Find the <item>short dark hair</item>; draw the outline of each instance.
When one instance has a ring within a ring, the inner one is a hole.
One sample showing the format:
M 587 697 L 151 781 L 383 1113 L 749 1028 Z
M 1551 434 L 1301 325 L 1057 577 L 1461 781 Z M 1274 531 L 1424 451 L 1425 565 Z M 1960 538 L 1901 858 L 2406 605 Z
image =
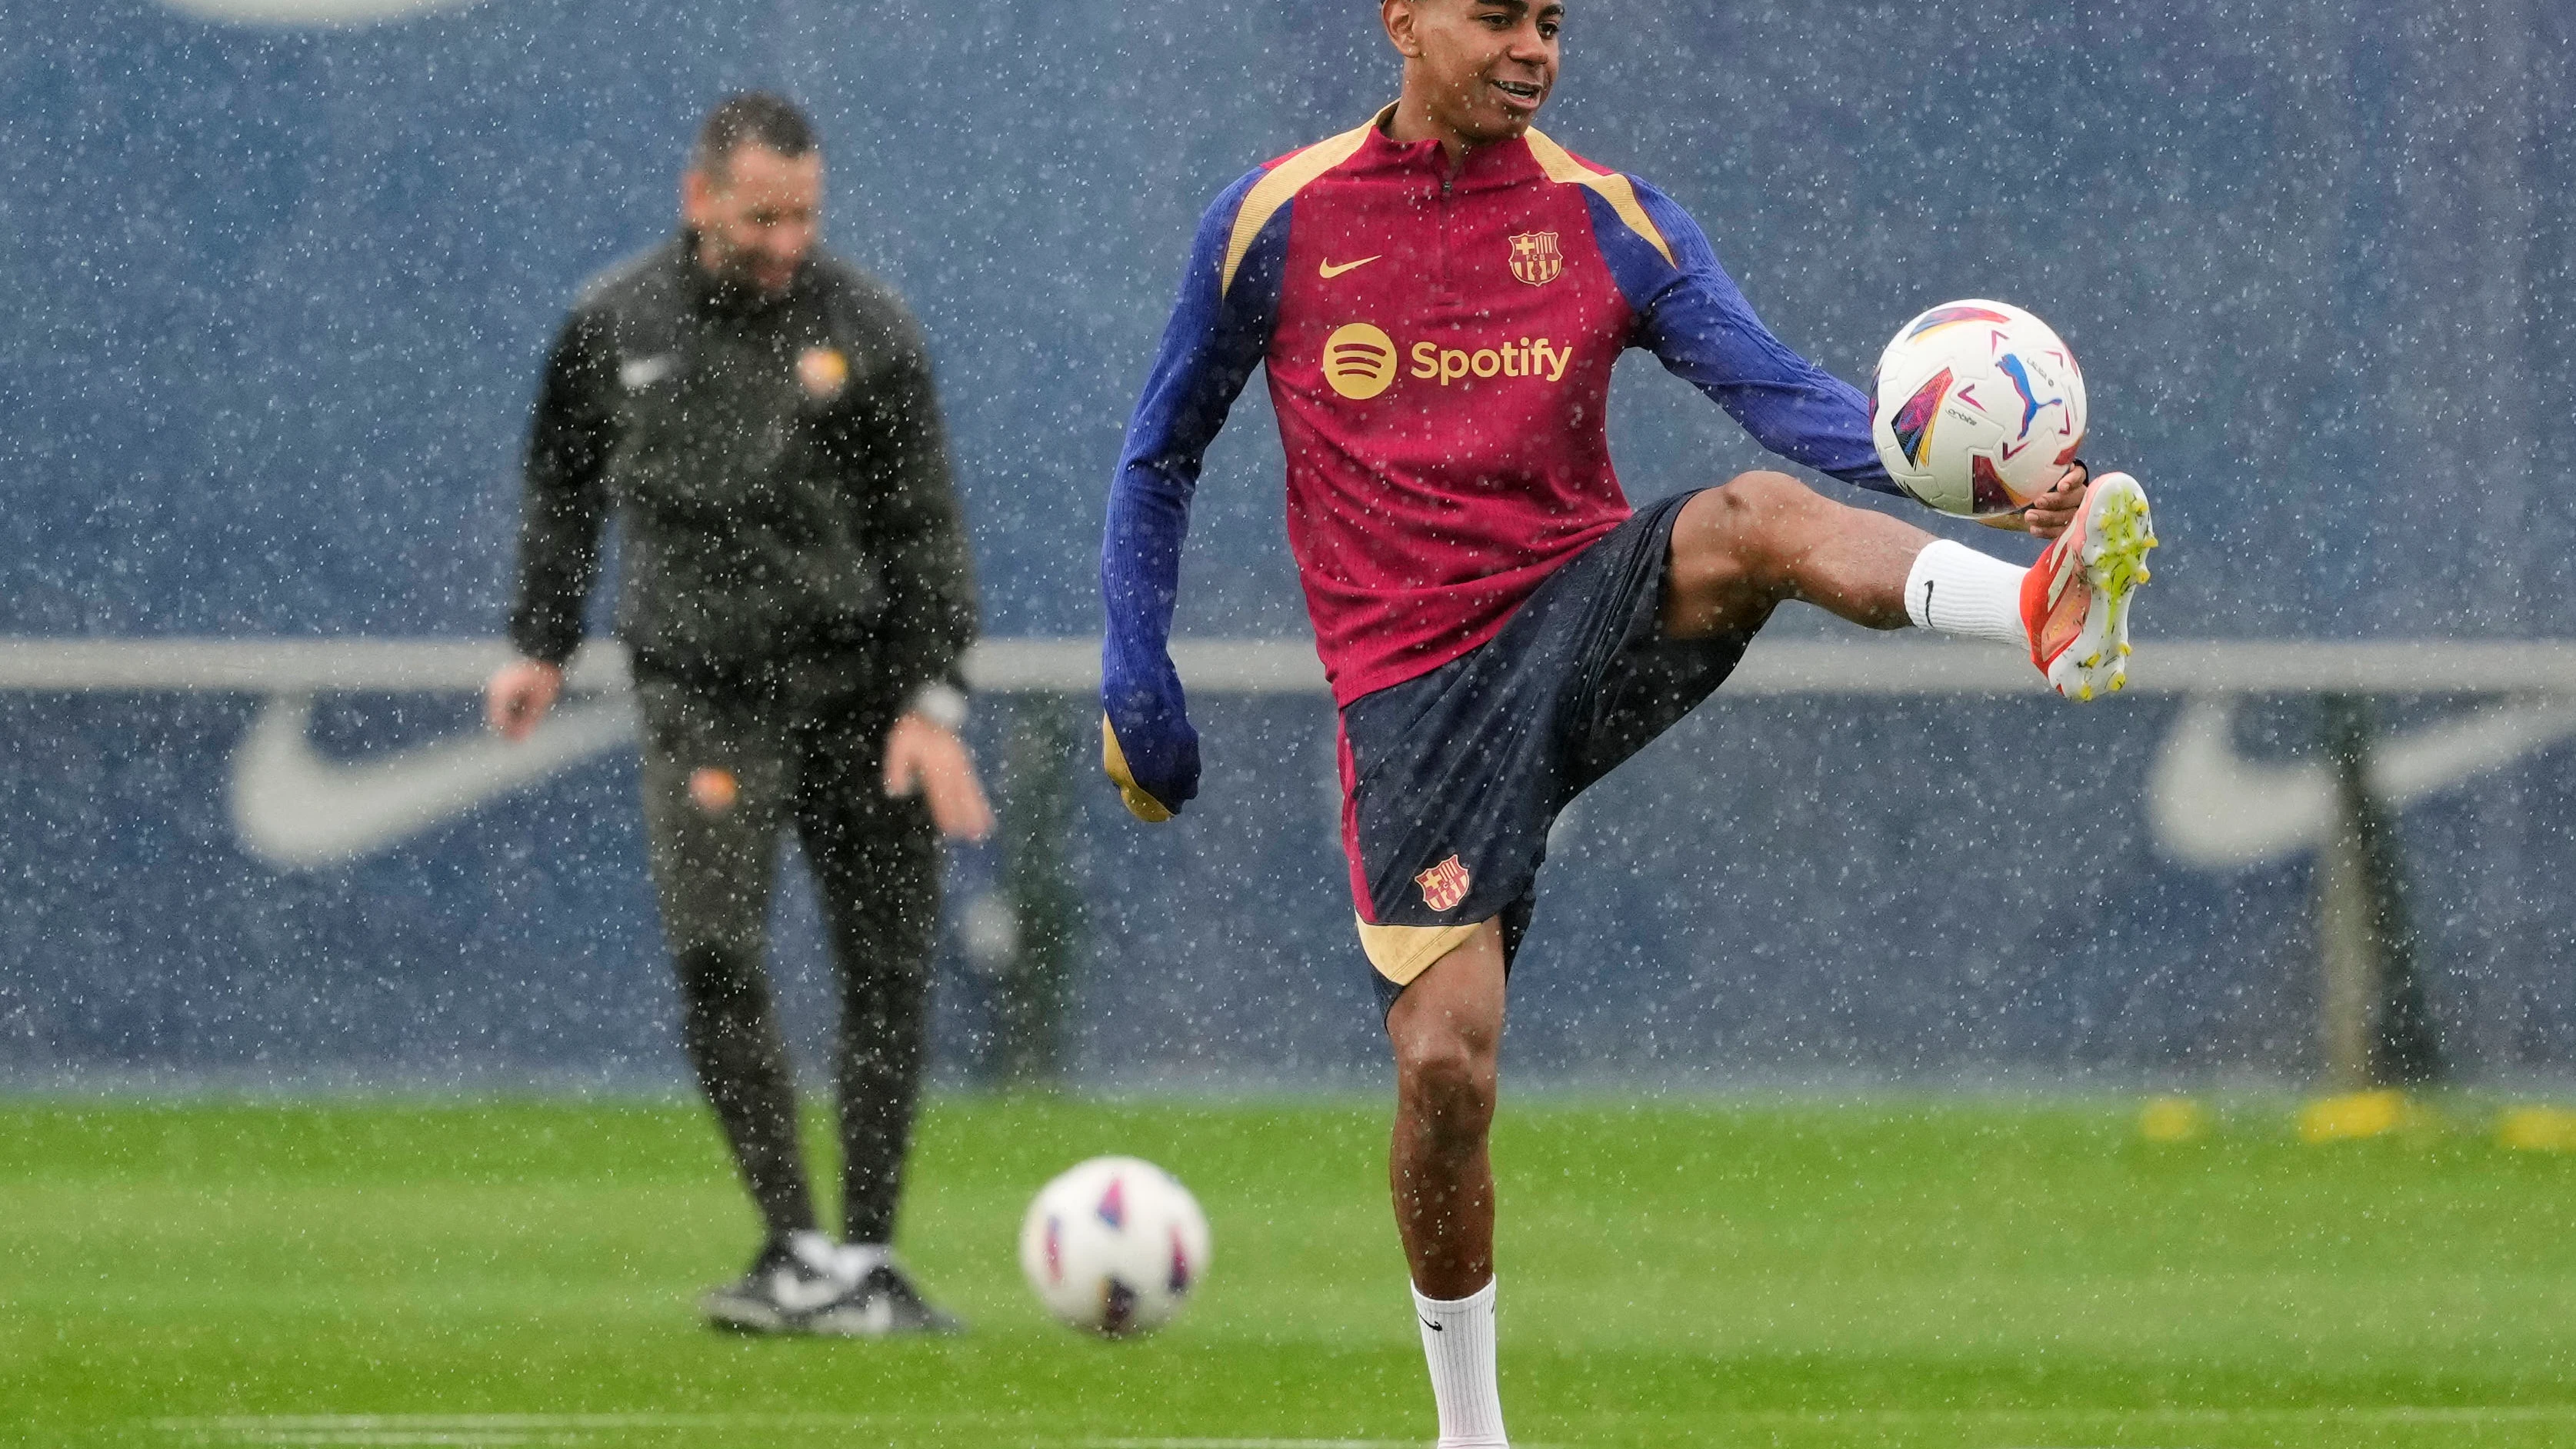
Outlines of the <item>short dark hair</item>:
M 723 180 L 732 154 L 743 145 L 754 144 L 788 158 L 800 158 L 818 149 L 812 122 L 794 103 L 773 93 L 754 91 L 729 95 L 710 110 L 702 123 L 691 156 L 691 167 L 716 180 Z

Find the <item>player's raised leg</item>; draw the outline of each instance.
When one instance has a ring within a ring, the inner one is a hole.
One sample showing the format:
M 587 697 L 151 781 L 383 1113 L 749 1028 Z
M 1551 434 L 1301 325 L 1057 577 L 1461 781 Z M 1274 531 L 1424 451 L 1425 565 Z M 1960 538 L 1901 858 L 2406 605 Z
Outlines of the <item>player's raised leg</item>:
M 1781 603 L 1802 599 L 1863 627 L 1892 630 L 1909 624 L 1904 584 L 1913 560 L 1936 539 L 1925 531 L 1879 513 L 1833 502 L 1786 474 L 1757 470 L 1698 495 L 1684 506 L 1674 525 L 1664 604 L 1665 633 L 1678 639 L 1753 634 Z
M 1399 1230 L 1411 1270 L 1415 1308 L 1435 1394 L 1441 1449 L 1497 1449 L 1506 1444 L 1496 1369 L 1493 1247 L 1495 1193 L 1487 1140 L 1497 1101 L 1499 1044 L 1504 1020 L 1505 972 L 1503 934 L 1491 919 L 1411 982 L 1385 1019 L 1397 1069 L 1397 1102 L 1390 1159 L 1390 1183 Z
M 2150 577 L 2143 560 L 2156 543 L 2144 490 L 2124 473 L 2086 483 L 2079 471 L 2054 495 L 2040 530 L 2057 536 L 2036 566 L 2020 568 L 1872 511 L 1835 503 L 1783 473 L 1753 472 L 1692 498 L 1675 523 L 1664 611 L 1665 631 L 1677 639 L 1752 633 L 1782 601 L 1807 601 L 1866 628 L 1891 629 L 1911 625 L 2025 649 L 2054 689 L 2082 701 L 2125 686 L 2129 596 Z

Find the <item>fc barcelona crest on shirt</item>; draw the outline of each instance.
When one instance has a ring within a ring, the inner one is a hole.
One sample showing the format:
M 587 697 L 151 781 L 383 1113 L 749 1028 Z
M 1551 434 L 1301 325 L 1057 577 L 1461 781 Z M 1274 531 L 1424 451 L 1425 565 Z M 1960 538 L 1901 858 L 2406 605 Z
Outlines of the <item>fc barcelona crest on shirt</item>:
M 1542 285 L 1556 278 L 1563 269 L 1564 259 L 1558 245 L 1558 234 L 1554 232 L 1534 232 L 1515 235 L 1509 238 L 1511 272 L 1519 281 L 1533 286 Z
M 1445 912 L 1457 906 L 1465 897 L 1469 889 L 1470 880 L 1457 855 L 1453 854 L 1437 865 L 1417 875 L 1414 880 L 1421 889 L 1426 905 L 1432 910 Z

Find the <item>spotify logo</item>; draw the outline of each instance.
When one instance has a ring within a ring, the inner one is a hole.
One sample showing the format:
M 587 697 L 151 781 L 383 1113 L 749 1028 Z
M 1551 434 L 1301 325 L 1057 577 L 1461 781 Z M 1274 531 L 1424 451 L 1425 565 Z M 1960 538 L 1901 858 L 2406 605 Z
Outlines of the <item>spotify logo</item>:
M 1473 391 L 1479 379 L 1513 379 L 1552 384 L 1563 381 L 1575 350 L 1546 337 L 1497 340 L 1496 346 L 1443 348 L 1431 341 L 1416 341 L 1409 350 L 1410 366 L 1400 369 L 1410 376 L 1445 388 L 1460 384 Z M 1376 398 L 1393 386 L 1401 366 L 1397 345 L 1387 333 L 1371 324 L 1351 323 L 1334 330 L 1325 341 L 1322 365 L 1324 378 L 1338 395 L 1357 402 Z
M 1351 323 L 1338 328 L 1327 338 L 1323 353 L 1323 371 L 1326 380 L 1337 394 L 1352 400 L 1367 400 L 1380 395 L 1393 383 L 1398 371 L 1397 349 L 1392 339 L 1379 328 L 1365 323 Z

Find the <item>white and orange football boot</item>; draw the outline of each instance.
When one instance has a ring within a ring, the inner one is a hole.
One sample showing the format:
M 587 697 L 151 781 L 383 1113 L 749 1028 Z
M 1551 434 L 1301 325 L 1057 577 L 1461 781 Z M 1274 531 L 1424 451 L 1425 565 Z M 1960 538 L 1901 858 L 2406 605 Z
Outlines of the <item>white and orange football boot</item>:
M 2129 474 L 2116 472 L 2091 480 L 2078 518 L 2025 575 L 2020 598 L 2021 617 L 2030 641 L 2033 662 L 2060 696 L 2083 702 L 2125 688 L 2131 594 L 2151 577 L 2145 558 L 2158 544 L 2144 490 Z

